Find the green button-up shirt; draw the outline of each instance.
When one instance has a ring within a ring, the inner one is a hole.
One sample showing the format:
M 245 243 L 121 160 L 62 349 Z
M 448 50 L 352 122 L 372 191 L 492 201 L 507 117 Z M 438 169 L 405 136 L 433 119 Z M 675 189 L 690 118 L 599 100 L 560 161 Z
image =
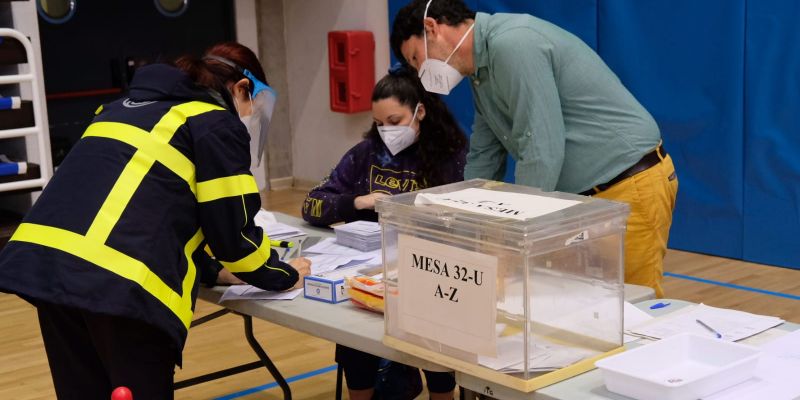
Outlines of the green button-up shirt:
M 550 23 L 526 14 L 493 14 L 478 13 L 475 20 L 474 37 L 474 58 L 476 73 L 470 77 L 476 112 L 464 179 L 481 178 L 500 180 L 504 176 L 506 153 L 516 160 L 515 178 L 517 183 L 549 190 L 578 193 L 610 180 L 637 162 L 642 156 L 655 149 L 660 140 L 660 132 L 654 119 L 622 84 L 618 78 L 591 48 L 574 35 Z

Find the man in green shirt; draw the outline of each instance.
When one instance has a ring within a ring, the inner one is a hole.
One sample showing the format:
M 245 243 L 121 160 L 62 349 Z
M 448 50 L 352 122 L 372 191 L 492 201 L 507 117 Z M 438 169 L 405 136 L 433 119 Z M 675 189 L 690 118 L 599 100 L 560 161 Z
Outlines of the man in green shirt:
M 550 23 L 526 14 L 495 14 L 475 13 L 460 0 L 414 0 L 396 14 L 390 43 L 396 56 L 418 69 L 421 81 L 428 91 L 446 94 L 465 76 L 470 77 L 475 109 L 475 116 L 464 178 L 503 179 L 507 154 L 516 160 L 515 183 L 553 190 L 589 195 L 627 202 L 632 206 L 626 237 L 626 282 L 651 286 L 660 297 L 663 264 L 677 189 L 677 180 L 672 162 L 661 146 L 661 136 L 656 122 L 594 51 L 574 35 Z

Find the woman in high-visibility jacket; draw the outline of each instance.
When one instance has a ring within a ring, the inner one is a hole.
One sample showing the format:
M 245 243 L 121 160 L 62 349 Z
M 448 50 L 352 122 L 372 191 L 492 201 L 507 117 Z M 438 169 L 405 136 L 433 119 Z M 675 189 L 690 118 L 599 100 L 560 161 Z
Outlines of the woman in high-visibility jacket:
M 141 399 L 172 399 L 174 366 L 181 363 L 181 353 L 192 317 L 199 283 L 198 264 L 209 262 L 206 245 L 218 262 L 240 279 L 266 290 L 284 290 L 301 284 L 300 277 L 309 273 L 309 260 L 297 259 L 287 264 L 280 261 L 267 236 L 252 221 L 260 206 L 260 196 L 250 171 L 250 135 L 270 118 L 258 95 L 266 84 L 263 70 L 252 51 L 234 42 L 213 46 L 202 59 L 182 58 L 173 65 L 153 64 L 137 70 L 127 96 L 99 108 L 96 117 L 62 164 L 0 255 L 0 290 L 18 295 L 36 306 L 57 396 L 62 399 L 107 399 L 113 388 L 126 385 Z

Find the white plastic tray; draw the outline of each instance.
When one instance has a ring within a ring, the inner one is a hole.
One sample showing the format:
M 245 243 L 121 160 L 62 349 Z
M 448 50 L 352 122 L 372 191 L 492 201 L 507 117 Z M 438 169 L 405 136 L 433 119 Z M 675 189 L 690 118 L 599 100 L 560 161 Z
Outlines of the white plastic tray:
M 760 350 L 749 346 L 687 333 L 678 335 L 650 344 L 598 361 L 595 365 L 602 370 L 605 384 L 609 391 L 640 400 L 689 400 L 698 399 L 744 381 L 752 377 L 760 355 Z

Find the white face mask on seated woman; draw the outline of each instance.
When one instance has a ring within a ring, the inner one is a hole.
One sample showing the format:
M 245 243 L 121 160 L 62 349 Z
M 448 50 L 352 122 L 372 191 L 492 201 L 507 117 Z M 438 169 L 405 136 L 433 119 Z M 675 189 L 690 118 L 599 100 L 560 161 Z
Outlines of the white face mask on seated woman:
M 386 125 L 376 127 L 381 138 L 393 156 L 412 145 L 416 141 L 418 131 L 412 127 L 417 116 L 417 113 L 421 104 L 418 103 L 415 108 L 412 118 L 408 125 L 394 125 L 390 126 Z

